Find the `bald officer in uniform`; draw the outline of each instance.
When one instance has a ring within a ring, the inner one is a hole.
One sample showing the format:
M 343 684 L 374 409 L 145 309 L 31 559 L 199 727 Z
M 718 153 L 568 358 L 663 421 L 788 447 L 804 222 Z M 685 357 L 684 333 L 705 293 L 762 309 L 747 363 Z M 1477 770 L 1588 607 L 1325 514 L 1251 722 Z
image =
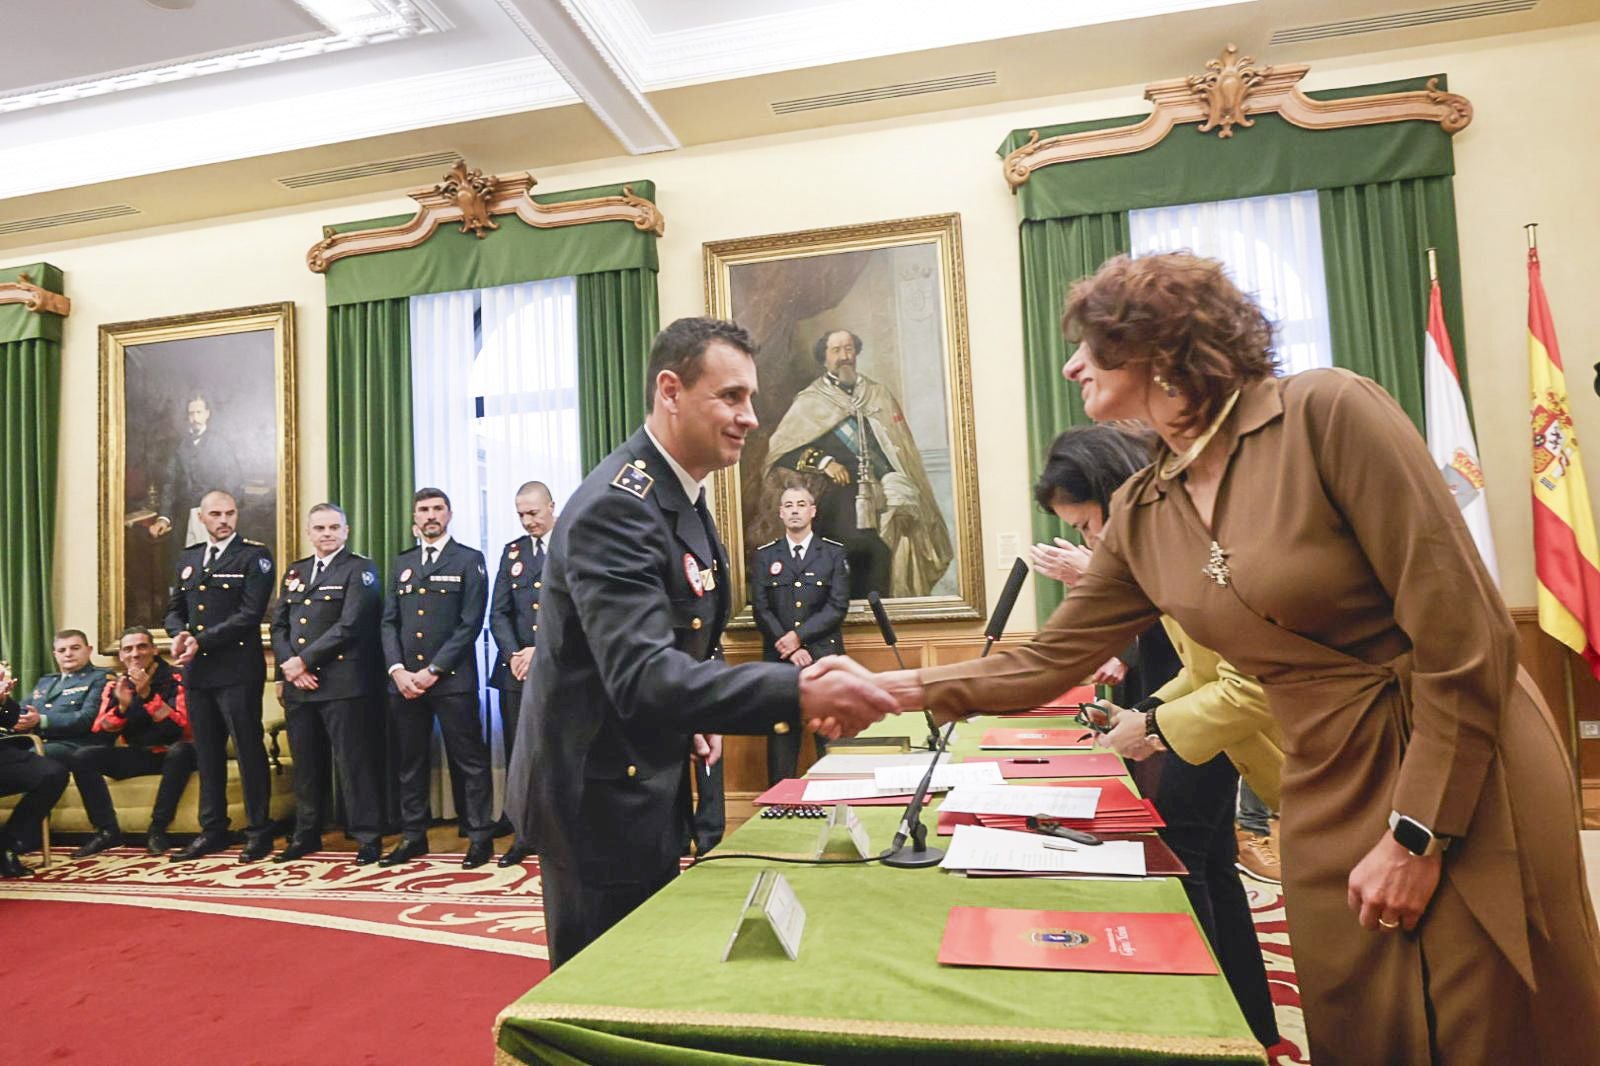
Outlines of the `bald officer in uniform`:
M 181 553 L 164 623 L 172 637 L 171 656 L 182 669 L 200 776 L 200 834 L 176 856 L 178 860 L 192 859 L 228 847 L 227 741 L 234 741 L 248 824 L 239 862 L 255 862 L 269 855 L 274 840 L 268 809 L 270 778 L 263 740 L 262 701 L 266 672 L 260 629 L 274 587 L 274 566 L 267 546 L 237 535 L 238 509 L 233 495 L 211 490 L 200 501 L 199 518 L 208 535 L 206 540 L 189 546 Z
M 452 513 L 448 497 L 438 488 L 422 488 L 414 494 L 413 523 L 421 543 L 395 558 L 381 629 L 383 652 L 391 686 L 387 705 L 399 739 L 402 840 L 378 865 L 393 866 L 426 854 L 432 724 L 437 717 L 451 768 L 461 773 L 464 808 L 460 813 L 470 842 L 462 866 L 471 870 L 492 858 L 492 790 L 488 751 L 480 726 L 479 677 L 475 645 L 483 627 L 489 585 L 482 553 L 456 541 L 447 533 Z
M 753 614 L 763 640 L 764 660 L 771 662 L 785 661 L 802 668 L 821 657 L 844 653 L 841 627 L 849 607 L 850 574 L 845 545 L 815 533 L 813 523 L 818 509 L 810 491 L 802 485 L 785 488 L 780 497 L 779 517 L 785 528 L 785 536 L 759 547 L 753 554 L 750 579 Z M 769 785 L 794 776 L 798 763 L 800 732 L 794 728 L 789 733 L 767 737 L 767 760 Z M 819 758 L 825 751 L 826 743 L 819 737 L 816 741 Z
M 542 571 L 548 548 L 548 539 L 558 517 L 549 488 L 539 481 L 528 481 L 520 487 L 513 501 L 525 534 L 505 545 L 494 584 L 488 623 L 499 654 L 490 680 L 499 692 L 503 744 L 508 765 L 514 749 L 523 686 L 536 648 Z M 534 850 L 525 836 L 518 833 L 511 848 L 497 861 L 501 868 L 522 863 Z
M 377 766 L 371 715 L 381 655 L 378 628 L 383 599 L 373 561 L 346 549 L 350 529 L 344 511 L 333 503 L 320 503 L 307 514 L 307 533 L 315 554 L 287 566 L 270 628 L 292 752 L 296 813 L 295 829 L 288 846 L 273 859 L 279 863 L 295 860 L 320 849 L 322 841 L 322 787 L 329 774 L 329 751 L 338 767 L 348 832 L 358 843 L 355 865 L 366 865 L 380 858 L 381 838 Z
M 566 504 L 543 570 L 539 645 L 527 681 L 508 786 L 507 813 L 539 847 L 551 966 L 559 967 L 676 876 L 687 796 L 685 767 L 695 734 L 784 732 L 797 716 L 833 735 L 856 732 L 885 715 L 889 702 L 867 685 L 822 687 L 786 664 L 753 663 L 731 666 L 711 658 L 731 609 L 725 553 L 705 501 L 704 482 L 712 471 L 737 464 L 747 433 L 756 426 L 754 345 L 746 331 L 729 322 L 701 318 L 677 320 L 657 336 L 649 359 L 649 414 L 644 427 L 598 464 Z M 720 747 L 720 738 L 704 741 L 710 759 Z

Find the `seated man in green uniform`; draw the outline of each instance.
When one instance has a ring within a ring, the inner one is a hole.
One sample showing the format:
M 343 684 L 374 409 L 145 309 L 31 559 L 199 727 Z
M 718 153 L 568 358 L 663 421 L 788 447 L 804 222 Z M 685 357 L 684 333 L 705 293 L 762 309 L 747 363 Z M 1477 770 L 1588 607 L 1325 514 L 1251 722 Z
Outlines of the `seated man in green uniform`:
M 84 632 L 65 628 L 54 635 L 53 654 L 60 672 L 41 676 L 22 707 L 22 712 L 14 728 L 15 732 L 36 732 L 44 741 L 44 755 L 61 760 L 79 747 L 107 743 L 105 736 L 93 732 L 100 696 L 110 672 L 92 664 L 90 645 Z

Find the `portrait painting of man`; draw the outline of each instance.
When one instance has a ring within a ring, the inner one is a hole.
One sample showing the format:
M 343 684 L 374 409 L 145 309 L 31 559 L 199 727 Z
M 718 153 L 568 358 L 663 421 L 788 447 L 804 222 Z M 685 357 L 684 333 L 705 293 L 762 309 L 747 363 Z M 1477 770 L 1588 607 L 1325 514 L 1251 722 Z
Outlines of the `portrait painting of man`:
M 757 340 L 760 389 L 754 404 L 760 424 L 749 436 L 737 472 L 738 543 L 747 555 L 782 534 L 777 505 L 785 488 L 803 485 L 816 500 L 815 532 L 846 548 L 852 601 L 872 593 L 946 617 L 962 616 L 961 604 L 981 595 L 981 574 L 963 565 L 962 540 L 977 551 L 976 479 L 971 457 L 971 416 L 963 298 L 953 289 L 959 278 L 959 233 L 955 215 L 708 245 L 714 283 L 713 312 L 734 318 Z M 835 234 L 871 230 L 851 241 Z

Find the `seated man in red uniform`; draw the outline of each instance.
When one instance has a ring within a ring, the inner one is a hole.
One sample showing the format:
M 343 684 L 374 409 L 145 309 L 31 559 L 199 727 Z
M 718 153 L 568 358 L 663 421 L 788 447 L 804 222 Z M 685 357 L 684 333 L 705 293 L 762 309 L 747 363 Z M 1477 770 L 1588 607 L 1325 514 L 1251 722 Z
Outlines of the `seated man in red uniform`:
M 71 753 L 66 760 L 96 833 L 74 853 L 74 858 L 87 857 L 119 844 L 122 835 L 105 777 L 120 779 L 160 773 L 161 779 L 151 817 L 147 841 L 149 855 L 162 855 L 171 847 L 167 832 L 182 794 L 197 763 L 188 721 L 185 692 L 180 671 L 160 657 L 150 631 L 139 626 L 124 630 L 117 653 L 125 672 L 111 678 L 105 685 L 93 731 L 115 737 L 114 745 L 82 747 Z

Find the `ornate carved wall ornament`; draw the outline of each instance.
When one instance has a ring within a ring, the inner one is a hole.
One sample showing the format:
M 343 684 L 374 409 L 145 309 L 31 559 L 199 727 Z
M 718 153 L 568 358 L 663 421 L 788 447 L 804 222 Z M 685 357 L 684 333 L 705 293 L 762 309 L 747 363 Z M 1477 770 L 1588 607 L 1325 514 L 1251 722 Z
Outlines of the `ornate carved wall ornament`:
M 1423 90 L 1322 101 L 1305 96 L 1297 86 L 1311 68 L 1305 64 L 1255 67 L 1250 56 L 1235 60 L 1236 48 L 1230 44 L 1217 59 L 1207 62 L 1207 73 L 1147 84 L 1144 96 L 1154 104 L 1152 113 L 1138 123 L 1042 139 L 1032 130 L 1028 142 L 1005 156 L 1002 173 L 1013 190 L 1028 181 L 1034 170 L 1054 164 L 1140 152 L 1158 144 L 1178 125 L 1197 124 L 1200 133 L 1219 128 L 1218 137 L 1232 138 L 1235 127 L 1251 127 L 1251 116 L 1275 112 L 1293 125 L 1314 131 L 1414 120 L 1437 122 L 1446 133 L 1455 134 L 1471 123 L 1473 107 L 1464 96 L 1439 90 L 1436 78 Z
M 1245 101 L 1271 71 L 1271 67 L 1256 68 L 1250 55 L 1239 59 L 1237 46 L 1230 42 L 1217 59 L 1207 61 L 1205 74 L 1190 76 L 1186 80 L 1191 92 L 1205 102 L 1207 109 L 1205 121 L 1199 126 L 1199 132 L 1204 133 L 1220 126 L 1219 139 L 1232 138 L 1234 125 L 1249 127 L 1254 124 L 1245 111 Z
M 15 281 L 0 282 L 0 304 L 22 303 L 27 311 L 38 313 L 50 313 L 65 317 L 70 314 L 71 300 L 66 296 L 48 291 L 32 283 L 30 276 L 26 273 L 20 273 Z
M 409 193 L 419 206 L 414 217 L 396 226 L 340 233 L 328 233 L 306 253 L 309 270 L 323 274 L 333 262 L 352 256 L 416 247 L 428 239 L 439 226 L 458 222 L 461 232 L 473 232 L 481 239 L 498 226 L 494 216 L 513 214 L 535 228 L 553 228 L 605 221 L 628 221 L 638 230 L 663 235 L 665 220 L 656 205 L 632 193 L 631 187 L 624 186 L 622 195 L 597 197 L 549 205 L 539 204 L 529 195 L 536 181 L 528 172 L 489 177 L 459 161 L 440 184 Z

